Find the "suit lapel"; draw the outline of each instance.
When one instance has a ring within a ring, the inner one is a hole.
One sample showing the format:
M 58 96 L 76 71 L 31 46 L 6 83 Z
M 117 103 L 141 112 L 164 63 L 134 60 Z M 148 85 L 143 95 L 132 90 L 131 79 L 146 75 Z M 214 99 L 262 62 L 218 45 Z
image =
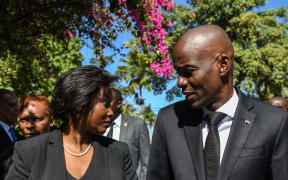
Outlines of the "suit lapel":
M 203 150 L 202 134 L 201 122 L 200 124 L 194 127 L 195 126 L 184 126 L 184 130 L 187 143 L 190 153 L 193 163 L 196 175 L 198 180 L 206 180 L 205 169 L 204 161 Z
M 113 166 L 108 164 L 113 163 L 115 162 L 113 160 L 109 162 L 109 158 L 107 150 L 109 148 L 104 148 L 100 141 L 102 140 L 96 135 L 95 134 L 93 143 L 94 153 L 93 155 L 95 159 L 95 164 L 91 164 L 94 172 L 96 172 L 92 174 L 97 174 L 97 179 L 101 180 L 102 179 L 109 179 L 109 175 L 110 175 L 109 171 L 112 171 L 111 167 L 113 167 Z M 90 166 L 89 164 L 89 168 L 91 168 Z
M 231 173 L 247 139 L 249 133 L 254 123 L 255 118 L 255 114 L 254 114 L 248 111 L 253 108 L 253 105 L 250 103 L 248 98 L 242 94 L 240 94 L 239 102 L 238 105 L 233 121 L 229 135 L 229 137 L 225 148 L 224 153 L 222 160 L 220 169 L 219 171 L 218 180 L 224 180 L 228 179 L 228 178 Z
M 119 141 L 124 142 L 125 142 L 126 137 L 129 125 L 127 116 L 122 115 L 121 119 L 120 134 Z
M 184 128 L 184 132 L 187 143 L 188 148 L 190 153 L 194 168 L 196 176 L 198 180 L 206 180 L 205 168 L 204 161 L 203 150 L 202 133 L 202 129 L 201 124 L 203 116 L 202 114 L 203 114 L 202 110 L 189 109 L 187 107 L 189 106 L 184 104 L 184 107 L 183 105 L 177 106 L 175 107 L 175 111 L 180 122 L 179 126 Z
M 58 130 L 54 130 L 49 139 L 49 142 L 47 152 L 47 161 L 50 161 L 46 163 L 46 164 L 48 171 L 45 173 L 48 173 L 49 177 L 51 176 L 50 180 L 51 179 L 66 179 L 66 168 L 64 155 L 63 142 L 61 132 Z

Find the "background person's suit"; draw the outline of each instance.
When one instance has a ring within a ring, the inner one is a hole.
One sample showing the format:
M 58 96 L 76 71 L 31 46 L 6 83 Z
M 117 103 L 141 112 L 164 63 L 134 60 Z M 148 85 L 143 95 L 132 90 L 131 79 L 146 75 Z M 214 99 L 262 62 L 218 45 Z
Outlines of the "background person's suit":
M 251 99 L 240 93 L 239 102 L 235 114 L 227 143 L 219 171 L 218 180 L 281 180 L 288 179 L 288 116 L 287 112 L 280 109 L 259 101 Z M 203 152 L 201 123 L 203 118 L 202 110 L 190 109 L 184 100 L 164 108 L 160 110 L 156 123 L 153 136 L 148 169 L 147 178 L 149 180 L 206 180 L 206 176 Z
M 14 143 L 12 141 L 1 125 L 0 126 L 0 150 L 1 150 Z
M 119 141 L 128 143 L 130 153 L 134 166 L 136 167 L 139 180 L 144 180 L 146 179 L 147 169 L 149 157 L 150 145 L 150 141 L 149 134 L 146 122 L 143 119 L 131 116 L 123 115 L 122 116 L 121 121 Z
M 58 129 L 57 130 L 22 141 L 16 143 L 13 158 L 13 163 L 5 179 L 6 180 L 22 180 L 26 179 L 33 180 L 66 180 L 66 169 L 64 155 L 63 143 L 61 133 Z M 136 180 L 137 178 L 131 159 L 130 159 L 128 147 L 126 144 L 119 142 L 103 136 L 96 135 L 92 138 L 93 142 L 94 154 L 96 159 L 97 165 L 94 170 L 98 176 L 94 179 L 101 180 Z
M 14 144 L 10 138 L 1 125 L 0 126 L 0 180 L 3 180 L 5 175 L 6 175 L 9 168 L 12 162 L 11 158 L 13 153 L 13 148 Z

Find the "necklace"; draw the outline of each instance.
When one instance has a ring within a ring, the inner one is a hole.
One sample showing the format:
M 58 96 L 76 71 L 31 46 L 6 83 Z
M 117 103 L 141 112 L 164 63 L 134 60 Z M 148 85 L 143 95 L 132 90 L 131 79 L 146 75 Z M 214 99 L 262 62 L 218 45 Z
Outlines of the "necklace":
M 74 153 L 73 153 L 69 150 L 68 149 L 64 144 L 63 142 L 63 144 L 64 150 L 68 153 L 73 156 L 79 157 L 84 155 L 87 154 L 92 144 L 91 141 L 89 145 L 87 148 L 84 152 L 78 154 Z

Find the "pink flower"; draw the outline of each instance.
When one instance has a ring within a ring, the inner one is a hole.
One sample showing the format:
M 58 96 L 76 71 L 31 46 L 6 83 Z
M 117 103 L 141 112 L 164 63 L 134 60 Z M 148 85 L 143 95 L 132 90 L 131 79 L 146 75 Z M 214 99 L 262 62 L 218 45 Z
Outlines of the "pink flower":
M 134 21 L 133 26 L 135 25 L 138 29 L 139 36 L 143 45 L 142 44 L 137 47 L 142 48 L 147 48 L 151 52 L 157 52 L 157 56 L 162 59 L 152 63 L 151 62 L 151 67 L 156 74 L 164 76 L 168 78 L 173 70 L 173 67 L 170 62 L 169 55 L 168 47 L 166 44 L 166 38 L 167 32 L 164 27 L 169 27 L 170 29 L 173 25 L 171 21 L 164 20 L 161 10 L 165 10 L 170 11 L 175 5 L 174 1 L 168 0 L 139 0 L 140 5 L 138 9 L 128 9 L 126 4 L 128 0 L 118 0 L 118 4 L 120 9 L 114 13 L 114 16 L 108 13 L 106 8 L 102 4 L 94 3 L 94 5 L 91 9 L 92 16 L 95 20 L 96 23 L 95 28 L 95 38 L 102 46 L 102 48 L 105 48 L 105 43 L 106 41 L 102 39 L 103 33 L 101 32 L 107 32 L 111 31 L 114 32 L 113 36 L 118 35 L 117 29 L 115 28 L 115 24 L 113 21 L 117 18 L 125 21 L 128 19 Z M 67 30 L 68 41 L 71 39 L 71 32 Z
M 167 11 L 170 11 L 175 5 L 175 3 L 176 2 L 172 1 L 168 4 L 167 9 Z
M 196 16 L 196 14 L 194 13 L 190 13 L 189 16 L 191 18 L 195 18 Z
M 168 21 L 167 25 L 170 29 L 173 25 L 171 21 Z
M 51 77 L 55 74 L 53 72 L 49 72 L 46 71 L 42 72 L 42 75 L 46 77 Z
M 118 0 L 118 4 L 121 5 L 127 2 L 125 1 L 127 0 Z
M 70 38 L 74 35 L 73 34 L 70 30 L 65 30 L 65 32 L 67 35 L 67 39 L 70 40 L 72 39 Z
M 41 24 L 42 23 L 42 19 L 36 19 L 36 23 L 39 24 Z

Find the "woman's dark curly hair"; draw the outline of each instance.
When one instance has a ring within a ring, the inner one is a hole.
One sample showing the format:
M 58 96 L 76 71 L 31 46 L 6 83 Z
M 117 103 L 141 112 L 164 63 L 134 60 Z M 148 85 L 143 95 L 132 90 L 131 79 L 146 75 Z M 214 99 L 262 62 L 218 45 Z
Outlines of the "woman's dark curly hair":
M 101 87 L 109 87 L 111 83 L 117 80 L 117 76 L 111 76 L 107 71 L 100 69 L 95 66 L 90 65 L 71 69 L 60 76 L 58 80 L 54 89 L 51 105 L 52 114 L 55 119 L 61 119 L 63 122 L 63 127 L 67 127 L 69 120 L 71 116 L 73 128 L 78 128 L 80 120 L 79 117 L 86 117 L 87 119 L 89 113 L 93 108 L 95 104 L 99 99 L 100 91 Z

